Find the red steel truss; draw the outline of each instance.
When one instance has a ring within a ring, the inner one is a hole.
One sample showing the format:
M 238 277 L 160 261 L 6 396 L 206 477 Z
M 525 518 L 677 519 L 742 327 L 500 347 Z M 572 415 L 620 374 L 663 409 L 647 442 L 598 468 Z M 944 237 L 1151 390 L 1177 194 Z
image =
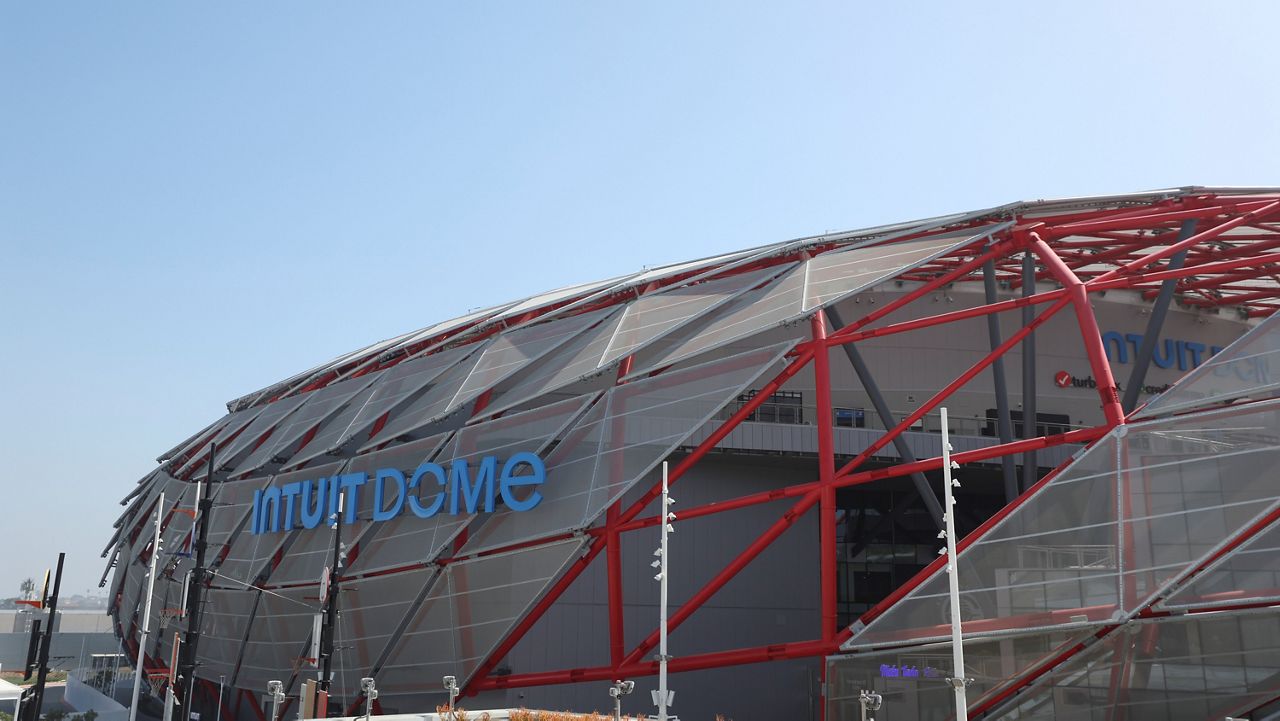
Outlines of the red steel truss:
M 1127 207 L 1035 217 L 1011 216 L 1008 228 L 898 277 L 920 283 L 914 290 L 841 328 L 829 329 L 821 313 L 813 316 L 811 340 L 794 350 L 787 366 L 672 470 L 669 481 L 674 484 L 790 378 L 810 365 L 815 375 L 818 409 L 818 467 L 815 480 L 681 510 L 679 522 L 790 497 L 796 502 L 684 604 L 670 614 L 668 633 L 678 628 L 798 519 L 816 507 L 820 517 L 820 612 L 813 640 L 681 656 L 668 662 L 673 672 L 834 654 L 851 633 L 836 626 L 835 491 L 839 488 L 941 468 L 941 457 L 868 470 L 860 469 L 868 459 L 1014 347 L 1039 326 L 1068 306 L 1074 311 L 1105 420 L 1097 426 L 997 445 L 952 456 L 960 463 L 978 462 L 1066 443 L 1090 443 L 1127 420 L 1090 303 L 1090 295 L 1121 287 L 1154 294 L 1164 280 L 1174 280 L 1179 303 L 1204 306 L 1235 306 L 1248 317 L 1268 316 L 1280 307 L 1280 253 L 1266 252 L 1280 246 L 1280 227 L 1267 222 L 1280 220 L 1280 196 L 1270 194 L 1226 196 L 1209 193 L 1158 200 Z M 660 491 L 657 485 L 625 509 L 611 509 L 603 526 L 591 530 L 591 543 L 479 668 L 465 691 L 471 695 L 487 690 L 632 677 L 657 673 L 657 661 L 646 658 L 657 646 L 657 628 L 630 650 L 622 653 L 620 534 L 656 526 L 659 518 L 639 516 Z M 1043 307 L 1033 320 L 919 406 L 917 410 L 852 460 L 837 469 L 831 434 L 829 351 L 840 345 L 1023 308 Z M 610 616 L 610 665 L 498 676 L 490 673 L 602 551 L 606 553 Z M 1021 288 L 1021 257 L 1028 252 L 1036 257 L 1038 292 L 1026 297 L 894 323 L 879 322 L 924 296 L 955 283 L 981 283 L 981 267 L 989 259 L 995 262 L 998 278 L 1012 288 Z M 862 617 L 865 624 L 880 614 L 946 562 L 940 558 Z M 957 546 L 961 551 L 1043 486 L 1048 476 L 980 526 Z M 1183 241 L 1174 243 L 1181 222 L 1195 219 L 1199 232 Z M 1170 270 L 1166 261 L 1183 250 L 1188 250 L 1183 267 Z
M 1072 309 L 1097 389 L 1103 421 L 1094 427 L 1019 440 L 952 455 L 959 464 L 985 461 L 1064 444 L 1089 444 L 1127 420 L 1090 303 L 1091 296 L 1115 289 L 1131 289 L 1153 298 L 1165 281 L 1173 281 L 1175 296 L 1183 305 L 1211 307 L 1235 306 L 1243 317 L 1265 317 L 1280 309 L 1280 192 L 1185 191 L 1104 202 L 1059 203 L 1051 213 L 1032 203 L 996 210 L 917 233 L 896 235 L 894 241 L 999 223 L 998 230 L 896 277 L 912 284 L 902 296 L 841 327 L 831 329 L 821 311 L 812 316 L 810 339 L 793 350 L 784 368 L 672 469 L 669 482 L 674 485 L 794 375 L 810 366 L 815 376 L 818 407 L 818 462 L 814 480 L 681 510 L 678 522 L 786 498 L 795 503 L 669 617 L 668 632 L 679 627 L 801 517 L 816 507 L 820 520 L 820 610 L 811 640 L 675 657 L 668 666 L 674 672 L 834 654 L 851 633 L 837 627 L 835 512 L 837 489 L 941 468 L 941 457 L 871 469 L 861 468 L 870 458 L 1062 310 Z M 657 628 L 629 651 L 624 645 L 621 535 L 657 525 L 659 518 L 640 516 L 661 491 L 657 483 L 627 508 L 618 503 L 608 509 L 604 524 L 588 530 L 589 544 L 479 667 L 463 692 L 469 696 L 487 690 L 632 677 L 657 673 L 657 661 L 646 658 L 657 646 Z M 918 407 L 916 411 L 843 466 L 835 465 L 829 353 L 842 345 L 1027 308 L 1040 309 L 1033 319 Z M 609 619 L 609 665 L 496 676 L 491 673 L 602 551 L 606 557 Z M 478 323 L 419 341 L 392 354 L 364 356 L 260 397 L 274 399 L 387 367 L 449 338 L 476 340 L 545 314 L 565 311 L 586 312 L 623 301 L 625 297 L 593 297 L 563 301 L 490 326 Z M 983 264 L 993 261 L 997 279 L 1008 288 L 1022 289 L 1022 259 L 1029 253 L 1037 262 L 1035 293 L 1023 297 L 906 320 L 883 322 L 910 304 L 954 283 L 981 285 Z M 717 272 L 743 273 L 817 254 L 839 244 L 817 242 Z M 946 561 L 940 558 L 862 617 L 868 623 L 922 582 Z M 1041 488 L 1054 473 L 1028 489 L 957 545 L 961 551 Z M 703 269 L 654 281 L 639 292 L 645 293 L 687 281 Z M 1195 220 L 1195 234 L 1177 241 L 1181 225 Z M 989 708 L 1018 689 L 1012 686 L 984 704 Z M 195 466 L 198 450 L 172 467 Z M 519 544 L 525 547 L 566 537 L 562 534 Z M 1234 543 L 1243 543 L 1257 528 L 1244 530 Z M 630 369 L 629 358 L 617 378 L 620 384 Z M 1186 251 L 1181 267 L 1168 261 Z M 445 565 L 465 559 L 457 556 L 436 562 Z M 489 556 L 514 547 L 484 551 Z

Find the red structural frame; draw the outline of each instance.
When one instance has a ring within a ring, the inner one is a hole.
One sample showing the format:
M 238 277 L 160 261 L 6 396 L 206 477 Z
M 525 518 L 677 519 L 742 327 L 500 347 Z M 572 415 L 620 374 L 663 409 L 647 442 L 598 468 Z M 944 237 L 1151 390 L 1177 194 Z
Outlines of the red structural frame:
M 1097 389 L 1101 421 L 1095 426 L 953 454 L 959 464 L 985 461 L 1059 445 L 1091 443 L 1127 420 L 1089 299 L 1112 289 L 1132 289 L 1152 299 L 1164 281 L 1174 281 L 1177 301 L 1187 306 L 1234 307 L 1243 317 L 1266 317 L 1280 309 L 1280 249 L 1280 222 L 1280 193 L 1187 191 L 1165 195 L 1081 202 L 1076 209 L 1056 211 L 1025 205 L 893 237 L 897 241 L 1000 223 L 996 230 L 895 278 L 910 283 L 902 296 L 840 328 L 828 328 L 824 313 L 811 317 L 810 338 L 790 353 L 782 370 L 670 471 L 673 486 L 775 392 L 804 368 L 813 368 L 818 408 L 818 465 L 814 480 L 681 510 L 678 522 L 784 499 L 794 500 L 787 510 L 669 617 L 668 632 L 678 628 L 802 516 L 816 507 L 820 522 L 820 610 L 811 640 L 677 656 L 668 665 L 675 672 L 834 654 L 852 632 L 837 627 L 835 514 L 837 489 L 941 468 L 941 457 L 868 469 L 862 467 L 879 451 L 1058 313 L 1071 308 Z M 657 525 L 658 517 L 641 515 L 661 491 L 656 483 L 628 507 L 617 503 L 608 509 L 603 524 L 588 530 L 588 545 L 480 665 L 463 690 L 466 695 L 499 689 L 655 675 L 656 628 L 629 650 L 624 639 L 621 535 Z M 1033 319 L 923 403 L 913 413 L 848 462 L 837 468 L 833 439 L 829 355 L 842 345 L 1026 308 L 1040 309 Z M 609 665 L 494 676 L 493 670 L 603 551 L 606 559 L 609 621 Z M 824 252 L 840 244 L 817 241 L 716 271 L 701 269 L 658 280 L 621 295 L 570 299 L 493 324 L 477 322 L 391 353 L 363 357 L 271 393 L 270 399 L 318 388 L 334 380 L 368 373 L 446 345 L 477 340 L 512 326 L 554 313 L 591 311 L 698 277 L 743 273 Z M 1008 289 L 1022 288 L 1022 259 L 1026 253 L 1036 258 L 1036 292 L 1031 295 L 948 312 L 882 323 L 914 302 L 959 283 L 981 285 L 983 264 L 992 260 L 999 281 Z M 941 557 L 859 619 L 867 624 L 935 572 L 945 562 Z M 1052 473 L 1019 496 L 957 545 L 961 551 L 1037 492 L 1052 477 Z M 1053 666 L 1047 661 L 1022 679 L 977 702 L 976 712 L 990 710 Z M 1196 234 L 1176 242 L 1181 222 L 1196 220 Z M 197 466 L 198 449 L 174 462 L 173 468 Z M 1166 261 L 1183 250 L 1188 251 L 1182 268 L 1170 268 Z M 1231 544 L 1240 545 L 1262 527 L 1245 528 Z M 632 368 L 628 357 L 616 377 L 621 384 Z M 1054 661 L 1065 660 L 1085 646 L 1065 649 Z M 519 545 L 526 546 L 565 538 L 560 534 Z M 465 559 L 459 557 L 436 561 L 442 566 Z

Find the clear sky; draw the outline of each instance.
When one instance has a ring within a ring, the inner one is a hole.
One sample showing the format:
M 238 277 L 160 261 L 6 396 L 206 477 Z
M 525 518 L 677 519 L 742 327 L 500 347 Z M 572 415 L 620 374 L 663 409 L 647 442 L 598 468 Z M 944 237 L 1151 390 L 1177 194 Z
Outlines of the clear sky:
M 0 597 L 68 552 L 67 590 L 95 589 L 118 503 L 160 453 L 221 414 L 225 402 L 348 350 L 479 307 L 561 286 L 781 239 L 1041 197 L 1106 193 L 1191 184 L 1280 184 L 1280 108 L 1274 35 L 1280 7 L 1268 2 L 936 3 L 491 2 L 69 3 L 11 1 L 0 4 L 0 250 L 0 492 Z

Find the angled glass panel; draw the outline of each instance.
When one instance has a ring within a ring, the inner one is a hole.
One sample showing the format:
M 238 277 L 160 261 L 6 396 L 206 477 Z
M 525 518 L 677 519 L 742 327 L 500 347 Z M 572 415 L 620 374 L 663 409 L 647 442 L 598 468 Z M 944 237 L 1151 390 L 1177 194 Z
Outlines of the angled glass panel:
M 315 434 L 304 444 L 297 448 L 283 464 L 279 470 L 284 471 L 295 470 L 317 461 L 330 461 L 341 452 L 334 447 L 341 444 L 354 419 L 359 415 L 377 389 L 376 383 L 357 392 L 337 411 L 325 420 L 316 430 Z
M 1006 633 L 1015 630 L 1120 620 L 1137 611 L 1230 540 L 1234 534 L 1277 506 L 1280 494 L 1268 471 L 1280 463 L 1280 400 L 1120 427 L 1102 440 L 958 556 L 961 593 L 967 612 L 965 634 Z M 850 639 L 846 648 L 939 638 L 946 635 L 946 574 L 936 573 Z
M 514 453 L 522 451 L 540 453 L 586 406 L 592 395 L 567 400 L 540 408 L 469 426 L 456 433 L 438 462 L 447 465 L 460 460 L 473 463 L 481 457 L 494 454 L 501 462 Z M 476 515 L 439 513 L 427 518 L 419 518 L 406 507 L 396 518 L 373 525 L 369 535 L 362 543 L 362 552 L 351 567 L 354 572 L 365 573 L 433 561 Z M 408 478 L 419 463 L 429 458 L 408 459 L 408 463 L 396 462 L 396 457 L 403 457 L 401 445 L 379 453 L 370 454 L 370 466 L 402 468 Z M 430 505 L 434 496 L 433 489 L 426 489 L 422 505 Z
M 260 533 L 252 533 L 252 519 L 246 517 L 252 513 L 252 492 L 246 502 L 249 508 L 242 528 L 231 540 L 225 559 L 217 570 L 219 581 L 232 583 L 255 584 L 260 574 L 270 571 L 269 565 L 277 549 L 283 545 L 290 535 L 287 530 L 272 531 L 267 529 Z M 280 487 L 299 481 L 309 481 L 339 473 L 347 462 L 342 461 L 310 469 L 272 476 L 264 489 Z M 280 529 L 300 527 L 304 504 L 301 496 L 295 496 L 293 504 L 282 498 L 278 512 Z M 311 500 L 314 508 L 320 494 L 317 490 L 317 498 Z M 263 521 L 264 528 L 269 527 L 265 517 Z M 264 514 L 270 509 L 264 505 Z
M 628 279 L 631 276 L 619 276 L 619 277 L 561 288 L 528 298 L 493 316 L 492 320 L 495 321 L 516 316 L 529 311 L 563 302 L 579 296 L 584 296 L 608 288 Z
M 882 712 L 875 716 L 886 719 L 946 719 L 954 716 L 954 691 L 944 680 L 952 674 L 953 663 L 950 643 L 939 643 L 831 657 L 827 659 L 828 719 L 857 719 L 861 717 L 860 692 L 875 690 L 883 699 Z M 1016 680 L 1080 641 L 1081 636 L 1062 633 L 1045 633 L 964 642 L 965 677 L 972 680 L 966 691 L 970 709 L 977 706 Z
M 587 526 L 614 500 L 630 488 L 743 389 L 771 367 L 793 346 L 789 342 L 614 387 L 577 423 L 546 458 L 546 482 L 536 489 L 543 497 L 535 512 L 518 513 L 502 508 L 484 518 L 483 525 L 473 531 L 462 553 L 471 553 Z
M 376 496 L 376 470 L 383 468 L 397 468 L 409 478 L 418 464 L 432 459 L 448 438 L 448 433 L 396 446 L 386 450 L 358 456 L 350 460 L 345 473 L 366 473 L 369 480 L 365 485 L 356 489 L 355 501 L 358 516 L 354 522 L 345 517 L 342 528 L 342 541 L 349 547 L 360 544 L 361 552 L 351 563 L 351 568 L 361 572 L 372 570 L 367 557 L 372 551 L 367 542 L 368 533 L 393 521 L 374 523 L 372 517 Z M 333 531 L 328 523 L 313 529 L 299 528 L 294 530 L 284 557 L 278 567 L 272 571 L 269 581 L 272 585 L 317 581 L 332 559 Z M 382 505 L 384 510 L 395 502 L 395 496 L 387 491 Z M 409 556 L 415 551 L 424 555 L 425 549 L 396 549 Z M 404 564 L 377 565 L 378 569 L 397 567 Z M 422 524 L 433 524 L 435 519 L 418 519 Z
M 403 633 L 396 639 L 376 675 L 380 695 L 416 695 L 424 693 L 423 679 L 438 679 L 446 675 L 457 675 L 453 628 L 454 624 L 447 579 L 443 573 L 436 574 L 433 568 L 417 572 L 428 578 L 428 574 L 435 574 L 433 580 L 423 581 L 430 584 L 430 589 L 423 600 L 414 608 Z M 357 691 L 353 688 L 344 689 L 344 696 L 351 697 Z
M 1124 603 L 1127 610 L 1137 610 L 1175 578 L 1191 568 L 1275 506 L 1280 494 L 1271 473 L 1280 463 L 1280 400 L 1138 424 L 1131 424 L 1120 445 L 1123 472 L 1120 476 L 1122 509 L 1126 520 L 1121 531 L 1125 543 L 1122 555 Z
M 1014 702 L 989 716 L 998 719 L 1053 719 L 1057 721 L 1100 721 L 1122 718 L 1132 721 L 1202 721 L 1238 717 L 1274 698 L 1280 689 L 1280 614 L 1259 614 L 1184 616 L 1130 624 L 1128 632 L 1114 632 L 1099 642 L 1064 661 L 1014 698 Z
M 335 666 L 346 669 L 351 695 L 358 691 L 358 678 L 369 676 L 406 616 L 437 572 L 436 568 L 424 568 L 351 581 L 343 581 L 341 588 L 343 613 L 337 629 Z
M 1160 603 L 1161 608 L 1205 608 L 1280 600 L 1280 525 L 1273 524 L 1219 560 Z
M 225 447 L 219 445 L 216 454 L 218 469 L 223 470 L 233 468 L 243 456 L 254 450 L 261 440 L 265 443 L 268 436 L 288 417 L 310 398 L 314 392 L 281 399 L 265 406 L 249 425 Z
M 384 427 L 358 448 L 358 453 L 365 453 L 401 436 L 422 429 L 447 416 L 450 404 L 483 356 L 479 351 L 472 354 L 442 374 L 422 393 L 409 402 L 393 411 Z
M 224 548 L 248 522 L 251 511 L 254 492 L 265 487 L 270 479 L 265 477 L 217 483 L 211 490 L 213 506 L 209 519 L 208 544 L 206 554 L 211 564 L 216 566 Z M 224 583 L 222 579 L 215 577 L 212 582 L 216 585 Z
M 597 322 L 613 311 L 606 309 L 565 318 L 516 328 L 502 333 L 484 351 L 478 363 L 450 401 L 446 410 L 455 409 L 572 338 Z
M 622 320 L 598 364 L 602 366 L 634 352 L 648 343 L 680 327 L 701 315 L 775 276 L 785 269 L 774 267 L 641 296 L 626 306 Z
M 279 463 L 291 457 L 306 434 L 339 413 L 355 397 L 377 380 L 378 376 L 372 375 L 335 383 L 307 394 L 305 403 L 279 423 L 268 439 L 242 461 L 235 464 L 235 473 L 241 475 L 253 472 L 270 463 Z
M 1154 399 L 1135 414 L 1135 418 L 1147 418 L 1199 408 L 1204 408 L 1244 398 L 1255 400 L 1273 398 L 1280 387 L 1280 313 L 1271 316 L 1187 375 L 1167 391 Z
M 599 366 L 605 350 L 623 318 L 622 309 L 617 309 L 596 325 L 522 370 L 511 378 L 508 386 L 483 410 L 483 415 L 491 415 L 499 413 L 584 379 L 603 372 Z
M 700 353 L 729 344 L 735 340 L 759 333 L 781 324 L 802 312 L 805 293 L 805 269 L 802 264 L 793 263 L 783 267 L 787 271 L 763 287 L 749 291 L 689 324 L 670 338 L 679 341 L 652 363 L 647 364 L 650 368 L 667 366 Z
M 263 591 L 244 648 L 236 683 L 241 688 L 264 689 L 270 680 L 280 680 L 288 684 L 292 675 L 302 668 L 311 666 L 306 659 L 315 617 L 320 612 L 317 585 Z
M 259 406 L 235 411 L 210 442 L 215 443 L 219 449 L 224 448 L 230 438 L 238 438 L 237 434 L 243 435 L 243 431 L 264 411 L 265 407 Z M 207 463 L 208 444 L 203 448 L 194 449 L 194 455 L 180 466 L 177 471 L 172 473 L 176 476 L 184 476 Z M 175 463 L 180 460 L 181 456 L 175 459 Z
M 1024 632 L 1033 629 L 1107 622 L 1120 616 L 1117 501 L 1115 479 L 1117 448 L 1115 438 L 1108 435 L 959 555 L 959 583 L 964 634 Z M 945 639 L 950 635 L 948 580 L 943 568 L 937 568 L 930 577 L 851 637 L 842 647 L 847 650 L 859 647 Z M 966 503 L 963 486 L 955 492 L 957 506 Z M 963 468 L 956 477 L 964 481 Z
M 628 285 L 638 285 L 675 276 L 709 270 L 722 264 L 738 260 L 757 253 L 765 248 L 756 248 L 687 262 L 662 266 L 648 270 L 628 280 Z M 778 244 L 764 247 L 776 247 Z
M 847 296 L 900 274 L 904 270 L 918 266 L 985 236 L 993 226 L 879 246 L 824 253 L 807 261 L 806 295 L 802 310 L 807 311 L 834 303 Z
M 216 433 L 234 414 L 228 413 L 208 425 L 198 432 L 157 457 L 157 463 L 162 463 L 176 457 L 180 457 L 190 451 L 205 438 Z
M 367 395 L 360 394 L 361 403 L 353 401 L 347 410 L 323 429 L 289 465 L 288 469 L 296 468 L 303 463 L 316 460 L 325 455 L 336 453 L 348 443 L 358 444 L 363 442 L 366 434 L 384 414 L 397 412 L 422 394 L 444 373 L 482 348 L 483 343 L 441 351 L 437 353 L 408 360 L 381 372 Z
M 196 669 L 197 676 L 217 682 L 220 676 L 225 676 L 228 682 L 232 682 L 249 625 L 252 620 L 259 593 L 255 590 L 229 590 L 217 588 L 210 588 L 205 591 L 200 646 L 200 662 Z
M 468 681 L 476 670 L 565 567 L 581 550 L 585 539 L 571 539 L 555 543 L 492 556 L 488 556 L 450 565 L 446 568 L 453 616 L 454 645 L 459 675 Z

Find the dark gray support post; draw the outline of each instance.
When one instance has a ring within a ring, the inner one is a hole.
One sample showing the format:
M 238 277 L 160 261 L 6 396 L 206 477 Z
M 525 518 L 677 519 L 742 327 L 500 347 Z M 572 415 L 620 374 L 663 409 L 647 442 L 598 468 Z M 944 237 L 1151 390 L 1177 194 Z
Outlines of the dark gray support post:
M 1007 384 L 1003 361 L 1003 357 L 997 357 L 992 364 L 992 370 L 996 399 L 998 436 L 1001 444 L 1012 443 L 1012 431 Z M 1012 502 L 1019 494 L 1015 460 L 1012 455 L 1004 455 L 1002 459 L 1003 477 L 1006 502 Z M 985 298 L 987 304 L 997 303 L 995 269 L 993 260 L 989 260 L 983 265 Z M 992 352 L 1003 343 L 997 313 L 987 314 L 989 341 Z
M 841 345 L 861 383 L 868 394 L 877 413 L 886 429 L 894 428 L 896 423 L 886 403 L 860 354 L 853 343 L 846 343 Z M 943 528 L 942 508 L 934 491 L 925 476 L 919 472 L 910 474 L 914 484 L 926 506 L 939 528 Z M 908 464 L 916 462 L 916 458 L 900 434 L 892 439 L 902 462 Z M 834 308 L 826 308 L 826 313 L 835 329 L 843 328 L 845 324 Z
M 1136 406 L 1148 370 L 1178 281 L 1171 278 L 1163 281 L 1146 328 L 1141 345 L 1138 350 L 1122 399 L 1122 408 L 1126 415 L 1132 412 Z M 1194 235 L 1197 223 L 1194 218 L 1183 222 L 1179 234 L 1178 241 L 1186 240 Z M 1170 258 L 1167 269 L 1176 270 L 1183 266 L 1187 253 L 1185 249 Z
M 1036 436 L 1037 423 L 1036 402 L 1036 358 L 1035 331 L 1026 335 L 1021 344 L 1023 385 L 1022 396 L 1022 438 L 1028 439 Z M 1027 251 L 1024 256 L 1022 269 L 1023 297 L 1027 297 L 1035 294 L 1036 281 L 1035 276 L 1035 259 L 1031 252 Z M 1038 479 L 1037 455 L 1035 450 L 1029 450 L 1023 454 L 1023 463 L 1022 492 L 1031 487 Z M 1034 305 L 1028 304 L 1022 308 L 1022 323 L 1024 327 L 1030 325 L 1035 317 Z

